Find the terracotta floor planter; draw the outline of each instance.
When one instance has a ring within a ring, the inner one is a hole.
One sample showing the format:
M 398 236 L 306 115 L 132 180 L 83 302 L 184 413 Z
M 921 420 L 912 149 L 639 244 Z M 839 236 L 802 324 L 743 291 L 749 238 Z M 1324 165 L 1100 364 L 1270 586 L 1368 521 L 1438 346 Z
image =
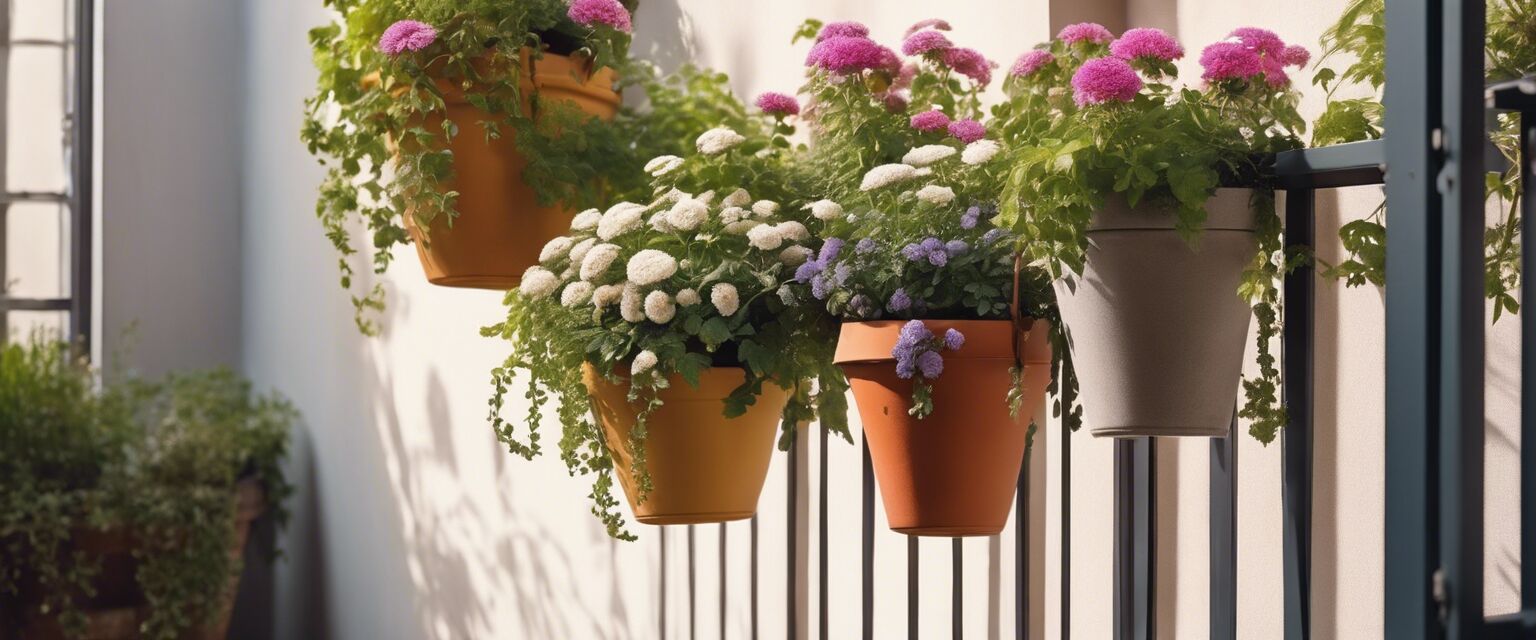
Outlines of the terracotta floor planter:
M 617 475 L 638 522 L 655 525 L 714 523 L 746 519 L 754 515 L 770 463 L 781 413 L 788 399 L 788 392 L 770 383 L 764 384 L 762 393 L 744 415 L 727 420 L 722 414 L 724 398 L 745 380 L 745 371 L 736 367 L 716 367 L 705 371 L 696 389 L 674 375 L 670 387 L 659 394 L 664 404 L 649 416 L 644 448 L 653 489 L 642 503 L 636 501 L 636 480 L 631 472 L 632 458 L 626 445 L 635 424 L 636 408 L 627 402 L 628 385 L 608 382 L 589 364 L 584 366 L 584 381 L 594 400 L 596 414 L 615 462 Z
M 100 560 L 102 569 L 93 582 L 97 594 L 79 601 L 87 620 L 86 633 L 78 638 L 67 636 L 55 617 L 30 614 L 19 628 L 6 629 L 10 622 L 0 615 L 0 638 L 30 640 L 132 640 L 140 638 L 140 625 L 149 615 L 134 575 L 138 565 L 131 555 L 135 544 L 133 535 L 125 530 L 82 530 L 76 534 L 73 547 Z M 236 488 L 238 502 L 234 521 L 235 537 L 229 552 L 232 558 L 239 558 L 244 552 L 252 524 L 266 510 L 265 495 L 258 481 L 249 479 L 240 482 Z M 184 640 L 213 640 L 227 637 L 241 575 L 237 572 L 230 576 L 219 613 L 208 623 L 188 629 L 179 636 Z M 29 599 L 24 590 L 23 599 Z
M 944 372 L 932 385 L 933 412 L 921 421 L 909 415 L 912 381 L 898 378 L 891 352 L 904 321 L 844 322 L 835 358 L 848 377 L 857 404 L 890 527 L 901 533 L 928 536 L 984 536 L 999 533 L 1007 522 L 1023 457 L 1030 417 L 1041 405 L 1049 375 L 1051 352 L 1045 323 L 1035 322 L 1024 345 L 1026 395 L 1017 418 L 1011 417 L 1005 400 L 1011 383 L 1009 370 L 1014 363 L 1011 321 L 929 321 L 925 324 L 937 336 L 954 327 L 967 337 L 960 351 L 944 352 Z
M 532 188 L 521 178 L 528 161 L 519 151 L 510 129 L 504 126 L 502 138 L 487 141 L 478 122 L 496 118 L 470 104 L 459 89 L 439 83 L 447 102 L 445 116 L 459 127 L 460 134 L 449 144 L 453 155 L 454 178 L 442 187 L 458 191 L 457 208 L 459 214 L 450 227 L 442 216 L 433 221 L 428 234 L 424 234 L 409 214 L 404 218 L 429 281 L 442 286 L 504 290 L 516 288 L 524 270 L 537 263 L 540 250 L 549 239 L 567 232 L 573 212 L 562 206 L 540 206 Z M 532 63 L 533 73 L 523 73 L 522 92 L 537 91 L 544 101 L 567 102 L 600 119 L 611 120 L 617 112 L 621 98 L 612 88 L 617 75 L 606 67 L 587 79 L 578 60 L 555 54 L 547 54 Z M 440 131 L 442 116 L 426 123 L 428 131 Z
M 1254 215 L 1249 205 L 1250 189 L 1221 189 L 1207 204 L 1208 220 L 1195 251 L 1173 230 L 1174 214 L 1146 205 L 1132 209 L 1118 202 L 1095 214 L 1088 236 L 1090 245 L 1082 277 L 1069 275 L 1054 283 L 1059 305 L 1070 336 L 1085 424 L 1096 437 L 1174 436 L 1226 437 L 1237 396 L 1252 310 L 1237 294 L 1242 272 L 1256 254 Z

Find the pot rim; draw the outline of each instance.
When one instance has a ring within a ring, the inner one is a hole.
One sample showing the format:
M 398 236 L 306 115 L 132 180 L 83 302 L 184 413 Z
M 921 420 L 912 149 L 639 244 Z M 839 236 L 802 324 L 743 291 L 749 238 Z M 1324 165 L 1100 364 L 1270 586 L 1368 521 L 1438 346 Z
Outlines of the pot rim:
M 1134 207 L 1129 206 L 1123 196 L 1117 193 L 1108 197 L 1102 206 L 1094 211 L 1087 234 L 1121 231 L 1173 231 L 1175 227 L 1175 217 L 1169 213 L 1169 207 L 1149 203 L 1145 200 Z M 1249 233 L 1255 233 L 1257 228 L 1256 214 L 1249 205 L 1251 197 L 1255 190 L 1250 188 L 1218 188 L 1206 203 L 1207 219 L 1201 227 L 1201 233 L 1225 231 Z
M 1014 360 L 1013 321 L 1005 319 L 991 320 L 960 320 L 913 318 L 922 321 L 937 334 L 954 327 L 966 336 L 966 344 L 959 351 L 943 353 L 945 358 L 972 360 Z M 833 364 L 841 365 L 889 363 L 895 360 L 890 351 L 901 328 L 911 320 L 842 321 Z M 1021 347 L 1038 330 L 1048 330 L 1049 325 L 1042 319 L 1025 318 L 1030 324 L 1028 329 L 1022 331 Z M 1028 348 L 1024 362 L 1039 364 L 1038 359 L 1027 358 Z

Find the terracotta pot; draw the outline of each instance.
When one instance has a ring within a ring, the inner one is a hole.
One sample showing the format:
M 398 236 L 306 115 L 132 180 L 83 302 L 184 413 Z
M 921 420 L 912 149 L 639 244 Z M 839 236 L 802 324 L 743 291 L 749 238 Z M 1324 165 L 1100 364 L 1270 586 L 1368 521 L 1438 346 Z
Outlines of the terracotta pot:
M 135 574 L 139 563 L 131 556 L 137 545 L 133 532 L 123 529 L 80 529 L 75 534 L 70 547 L 101 562 L 101 570 L 91 583 L 96 592 L 88 597 L 81 595 L 76 600 L 86 618 L 85 632 L 77 638 L 66 635 L 56 616 L 37 615 L 34 603 L 40 602 L 40 594 L 23 592 L 22 599 L 31 601 L 25 624 L 16 629 L 0 628 L 0 637 L 27 640 L 129 640 L 140 638 L 140 626 L 150 615 Z M 231 558 L 238 559 L 243 555 L 252 524 L 266 510 L 265 495 L 259 481 L 247 478 L 236 485 L 235 535 L 229 553 Z M 213 640 L 227 637 L 241 573 L 235 572 L 230 576 L 217 613 L 206 623 L 187 629 L 179 637 L 185 640 Z
M 1011 383 L 1014 324 L 1008 320 L 984 321 L 927 320 L 925 325 L 938 336 L 954 327 L 967 337 L 962 349 L 944 353 L 944 371 L 932 384 L 933 413 L 920 420 L 909 415 L 913 381 L 898 378 L 891 352 L 904 321 L 844 322 L 834 358 L 848 377 L 856 401 L 890 527 L 904 534 L 931 536 L 984 536 L 999 533 L 1006 524 L 1023 458 L 1030 416 L 1041 406 L 1049 376 L 1051 353 L 1045 323 L 1035 322 L 1022 346 L 1025 363 L 1025 398 L 1016 417 L 1010 415 L 1006 399 Z
M 446 114 L 429 118 L 424 128 L 439 132 L 444 117 L 458 125 L 459 133 L 448 145 L 453 155 L 453 178 L 441 186 L 457 192 L 457 216 L 450 225 L 445 216 L 436 217 L 425 235 L 409 213 L 403 217 L 429 281 L 442 286 L 504 290 L 516 288 L 525 269 L 537 263 L 538 254 L 547 240 L 567 232 L 574 212 L 562 205 L 540 206 L 533 189 L 522 178 L 528 160 L 519 152 L 510 127 L 503 127 L 500 139 L 486 140 L 480 121 L 505 119 L 505 114 L 490 114 L 470 104 L 461 89 L 439 82 L 446 101 Z M 612 88 L 617 74 L 605 67 L 588 79 L 579 60 L 547 53 L 540 60 L 525 62 L 520 85 L 525 96 L 537 91 L 542 101 L 574 104 L 587 114 L 610 121 L 617 112 L 621 98 Z
M 745 371 L 734 367 L 715 367 L 705 371 L 696 389 L 675 375 L 670 380 L 671 386 L 658 394 L 664 404 L 649 415 L 644 450 L 653 490 L 640 502 L 628 443 L 636 421 L 637 407 L 627 402 L 629 384 L 609 382 L 587 363 L 583 372 L 607 446 L 614 459 L 617 474 L 637 521 L 654 525 L 716 523 L 751 518 L 756 512 L 758 499 L 768 471 L 780 417 L 790 394 L 772 383 L 764 383 L 761 394 L 744 415 L 729 419 L 723 417 L 724 399 L 745 380 Z
M 1242 272 L 1256 255 L 1255 218 L 1249 203 L 1250 189 L 1221 189 L 1207 204 L 1208 219 L 1195 250 L 1174 230 L 1174 212 L 1145 205 L 1133 209 L 1118 201 L 1095 213 L 1088 235 L 1090 246 L 1082 276 L 1067 275 L 1054 284 L 1064 322 L 1068 330 L 1086 426 L 1099 437 L 1182 436 L 1225 437 L 1228 433 L 1240 380 L 1251 310 L 1237 294 Z

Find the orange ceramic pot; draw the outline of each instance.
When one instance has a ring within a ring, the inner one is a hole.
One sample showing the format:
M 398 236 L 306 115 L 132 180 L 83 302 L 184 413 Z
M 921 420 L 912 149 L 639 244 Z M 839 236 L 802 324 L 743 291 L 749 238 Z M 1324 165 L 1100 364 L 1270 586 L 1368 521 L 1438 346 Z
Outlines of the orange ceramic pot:
M 909 415 L 913 382 L 897 377 L 892 351 L 904 321 L 844 322 L 835 358 L 849 379 L 855 397 L 890 527 L 897 532 L 925 536 L 985 536 L 999 533 L 1006 524 L 1025 451 L 1030 416 L 1040 407 L 1049 377 L 1051 350 L 1044 322 L 1035 322 L 1023 340 L 1025 397 L 1016 418 L 1010 415 L 1006 399 L 1010 388 L 1015 326 L 1009 320 L 973 321 L 929 320 L 924 323 L 937 336 L 954 327 L 967 338 L 961 350 L 944 352 L 944 371 L 932 384 L 933 413 L 921 420 Z
M 446 190 L 457 191 L 457 216 L 451 223 L 442 215 L 434 220 L 425 234 L 410 214 L 403 217 L 429 281 L 442 286 L 504 290 L 516 288 L 525 269 L 536 264 L 539 253 L 546 241 L 567 231 L 574 212 L 558 204 L 550 206 L 540 205 L 534 191 L 522 178 L 528 160 L 519 152 L 511 129 L 503 126 L 501 138 L 486 140 L 480 121 L 505 119 L 505 114 L 490 114 L 470 104 L 460 88 L 438 81 L 446 103 L 445 114 L 431 117 L 425 126 L 428 131 L 440 131 L 444 117 L 458 126 L 459 134 L 448 144 L 453 156 L 453 178 L 441 186 Z M 568 103 L 595 117 L 610 121 L 619 109 L 620 97 L 613 89 L 617 74 L 607 67 L 588 77 L 581 60 L 547 53 L 537 60 L 523 59 L 520 85 L 525 97 L 537 92 L 542 103 Z
M 630 385 L 606 380 L 588 363 L 583 373 L 607 446 L 615 462 L 615 470 L 637 521 L 655 525 L 714 523 L 746 519 L 754 516 L 773 452 L 775 436 L 789 392 L 770 383 L 763 385 L 761 394 L 744 415 L 728 419 L 723 416 L 724 399 L 746 379 L 743 368 L 715 367 L 704 372 L 696 389 L 675 375 L 670 380 L 671 386 L 658 393 L 663 404 L 648 417 L 644 451 L 653 489 L 643 500 L 638 500 L 638 483 L 632 469 L 633 458 L 629 446 L 638 408 L 627 400 Z

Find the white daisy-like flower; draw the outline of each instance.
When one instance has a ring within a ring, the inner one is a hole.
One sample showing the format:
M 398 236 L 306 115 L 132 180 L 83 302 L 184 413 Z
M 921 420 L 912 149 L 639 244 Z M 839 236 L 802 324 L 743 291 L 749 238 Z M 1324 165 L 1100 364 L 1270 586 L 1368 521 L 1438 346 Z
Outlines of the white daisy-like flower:
M 778 227 L 762 224 L 749 229 L 746 233 L 749 244 L 758 249 L 766 251 L 777 249 L 783 244 L 784 238 Z
M 665 155 L 652 158 L 644 167 L 644 171 L 654 177 L 659 177 L 677 169 L 684 163 L 683 159 L 674 155 Z
M 642 350 L 633 358 L 631 369 L 631 375 L 634 376 L 640 375 L 650 371 L 658 364 L 658 358 L 656 354 L 649 350 Z
M 622 295 L 623 290 L 623 286 L 615 284 L 597 286 L 593 292 L 591 300 L 593 304 L 599 311 L 618 302 Z
M 749 193 L 744 188 L 738 188 L 725 197 L 722 201 L 722 206 L 727 207 L 744 207 L 751 203 L 752 199 Z
M 561 294 L 561 305 L 568 307 L 574 307 L 580 305 L 589 303 L 592 299 L 594 292 L 594 287 L 591 283 L 583 281 L 576 281 L 565 287 Z
M 665 324 L 675 317 L 676 308 L 672 299 L 668 294 L 660 290 L 653 290 L 644 298 L 644 311 L 647 318 L 656 324 Z
M 662 251 L 651 249 L 646 249 L 638 252 L 630 258 L 627 264 L 627 276 L 630 281 L 641 286 L 648 286 L 662 281 L 674 275 L 678 268 L 678 263 L 672 256 Z
M 776 214 L 780 207 L 779 203 L 769 200 L 759 200 L 752 205 L 752 209 L 753 213 L 760 217 L 770 217 Z
M 863 192 L 888 186 L 911 179 L 919 175 L 919 169 L 907 164 L 887 164 L 875 167 L 865 174 L 862 180 L 860 188 Z
M 655 212 L 648 220 L 648 225 L 657 232 L 668 233 L 675 230 L 667 219 L 667 211 L 664 210 Z
M 728 234 L 741 235 L 746 234 L 753 229 L 763 225 L 764 223 L 754 220 L 743 220 L 725 225 L 723 231 Z
M 844 212 L 843 207 L 839 204 L 830 200 L 823 199 L 806 205 L 803 209 L 811 211 L 812 216 L 820 220 L 832 220 L 842 217 Z
M 720 282 L 711 287 L 710 298 L 712 304 L 722 316 L 733 316 L 739 308 L 739 299 L 736 287 L 732 283 Z
M 780 262 L 791 267 L 797 267 L 807 261 L 813 253 L 812 250 L 803 246 L 795 245 L 784 248 L 780 253 L 779 258 Z
M 627 202 L 621 202 L 606 211 L 597 227 L 597 236 L 604 241 L 609 240 L 639 228 L 646 206 Z
M 1002 150 L 997 142 L 987 139 L 983 139 L 971 143 L 962 151 L 961 159 L 963 163 L 970 165 L 977 165 L 985 163 L 991 160 Z
M 527 269 L 522 276 L 519 291 L 528 298 L 536 300 L 549 296 L 560 284 L 558 276 L 543 267 L 534 266 Z
M 583 211 L 575 216 L 572 221 L 570 228 L 573 230 L 587 230 L 595 228 L 602 218 L 602 213 L 596 208 Z
M 924 145 L 913 149 L 903 156 L 902 163 L 916 167 L 923 167 L 955 155 L 957 150 L 949 145 Z
M 786 240 L 798 242 L 804 242 L 810 238 L 810 233 L 803 223 L 791 220 L 778 223 L 775 227 Z
M 558 257 L 567 256 L 571 248 L 575 243 L 574 239 L 566 236 L 558 236 L 547 242 L 541 250 L 538 261 L 542 263 L 548 262 Z
M 952 188 L 945 186 L 931 184 L 919 189 L 916 193 L 916 197 L 923 202 L 935 205 L 943 205 L 952 202 L 955 198 L 955 194 Z
M 697 199 L 688 199 L 677 202 L 667 213 L 666 221 L 673 227 L 680 230 L 693 230 L 707 220 L 709 213 L 707 203 Z
M 718 127 L 702 133 L 696 140 L 697 149 L 700 153 L 711 156 L 720 154 L 746 141 L 742 135 L 727 127 Z
M 579 274 L 582 280 L 590 281 L 605 274 L 613 263 L 620 256 L 620 246 L 612 244 L 602 244 L 592 247 L 586 254 L 581 266 Z
M 620 298 L 620 312 L 622 317 L 626 322 L 637 323 L 645 321 L 644 298 L 638 286 L 633 283 L 625 283 Z
M 596 244 L 596 239 L 592 238 L 587 238 L 575 244 L 569 251 L 568 256 L 570 263 L 579 267 L 592 247 Z
M 720 215 L 722 222 L 728 225 L 738 222 L 750 216 L 749 211 L 739 206 L 729 206 L 721 211 Z
M 690 288 L 686 288 L 679 291 L 676 295 L 676 302 L 679 306 L 688 307 L 698 304 L 701 300 L 697 290 Z

